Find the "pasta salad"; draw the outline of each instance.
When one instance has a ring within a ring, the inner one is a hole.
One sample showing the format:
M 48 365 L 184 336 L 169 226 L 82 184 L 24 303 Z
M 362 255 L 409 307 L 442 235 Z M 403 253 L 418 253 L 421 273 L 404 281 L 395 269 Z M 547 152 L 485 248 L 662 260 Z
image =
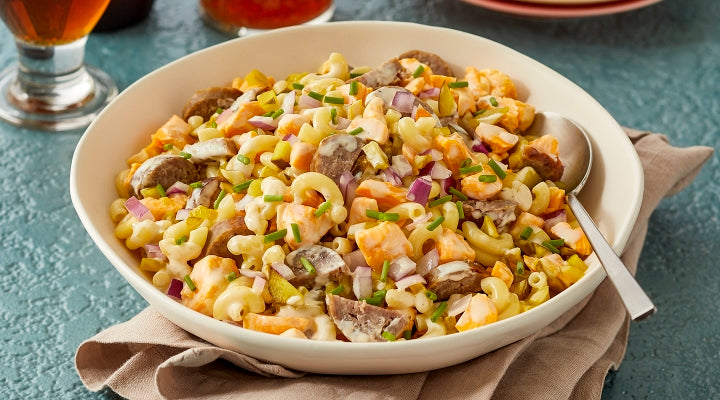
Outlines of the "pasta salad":
M 138 254 L 139 266 L 157 288 L 196 312 L 252 330 L 303 339 L 360 342 L 408 340 L 462 332 L 517 315 L 541 304 L 581 279 L 587 267 L 583 260 L 593 251 L 566 203 L 557 140 L 551 135 L 536 137 L 523 134 L 534 120 L 535 107 L 518 99 L 514 82 L 502 71 L 469 66 L 459 75 L 438 55 L 413 49 L 375 67 L 352 67 L 341 53 L 331 53 L 315 72 L 292 73 L 280 80 L 253 69 L 226 86 L 197 90 L 178 115 L 173 115 L 149 137 L 150 143 L 127 160 L 128 167 L 116 176 L 117 199 L 109 206 L 117 238 Z

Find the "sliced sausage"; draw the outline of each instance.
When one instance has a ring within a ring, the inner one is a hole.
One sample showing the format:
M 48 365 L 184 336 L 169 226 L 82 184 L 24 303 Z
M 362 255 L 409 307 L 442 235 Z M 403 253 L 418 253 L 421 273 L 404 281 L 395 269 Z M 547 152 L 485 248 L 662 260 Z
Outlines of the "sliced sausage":
M 542 152 L 531 146 L 525 146 L 522 153 L 522 159 L 526 165 L 533 167 L 538 174 L 545 180 L 558 181 L 561 179 L 564 171 L 564 167 L 560 159 L 549 154 Z
M 362 150 L 364 143 L 361 139 L 355 136 L 347 134 L 336 134 L 327 137 L 321 141 L 311 164 L 311 170 L 327 176 L 340 186 L 340 177 L 344 173 L 352 170 Z
M 410 50 L 398 56 L 399 59 L 408 58 L 414 58 L 430 67 L 434 74 L 448 76 L 455 76 L 451 68 L 448 63 L 436 54 L 419 50 Z
M 139 196 L 142 189 L 150 187 L 154 187 L 160 184 L 163 188 L 167 188 L 178 181 L 189 184 L 198 180 L 198 173 L 194 164 L 188 160 L 180 156 L 174 155 L 158 155 L 147 160 L 134 172 L 131 181 L 131 187 L 135 194 Z
M 377 88 L 384 86 L 388 86 L 399 85 L 405 77 L 406 73 L 403 67 L 397 58 L 395 58 L 385 62 L 376 68 L 356 78 L 355 79 L 368 87 Z
M 386 331 L 396 337 L 402 337 L 403 332 L 412 328 L 414 321 L 414 315 L 397 310 L 386 309 L 368 304 L 363 301 L 356 301 L 330 294 L 325 298 L 328 311 L 338 329 L 352 342 L 375 342 L 388 341 L 381 334 Z
M 209 229 L 205 245 L 199 258 L 200 259 L 208 255 L 215 255 L 220 257 L 233 259 L 237 262 L 242 263 L 242 257 L 231 253 L 226 246 L 229 239 L 236 235 L 252 235 L 254 233 L 248 229 L 242 216 L 238 216 L 218 222 Z
M 243 92 L 239 90 L 231 87 L 211 87 L 206 89 L 200 90 L 194 93 L 185 105 L 182 112 L 183 119 L 186 120 L 190 117 L 196 115 L 202 116 L 204 120 L 208 120 L 216 111 L 219 108 L 225 109 L 230 107 L 233 103 Z
M 481 280 L 488 276 L 484 271 L 472 267 L 469 263 L 461 261 L 452 261 L 438 266 L 432 269 L 427 276 L 428 283 L 427 288 L 432 291 L 437 295 L 438 300 L 445 300 L 455 293 L 464 294 L 481 292 Z
M 466 219 L 475 222 L 478 226 L 482 225 L 484 217 L 486 215 L 492 219 L 497 229 L 501 229 L 516 220 L 515 211 L 519 203 L 511 200 L 467 200 L 462 203 L 464 215 Z
M 212 159 L 218 159 L 227 157 L 237 153 L 237 146 L 234 141 L 228 138 L 215 138 L 188 145 L 183 148 L 183 152 L 190 154 L 191 156 L 190 160 L 194 163 L 200 163 Z
M 291 269 L 295 275 L 289 282 L 296 286 L 304 286 L 311 289 L 317 285 L 321 286 L 326 284 L 330 281 L 338 281 L 342 275 L 349 275 L 349 270 L 344 260 L 338 253 L 331 249 L 320 245 L 305 246 L 293 251 L 286 256 L 285 262 Z M 315 269 L 314 273 L 309 272 L 302 263 L 302 258 L 306 259 Z
M 203 181 L 202 187 L 194 189 L 187 201 L 185 208 L 190 209 L 196 208 L 197 206 L 202 205 L 209 208 L 213 208 L 215 200 L 216 200 L 221 190 L 220 184 L 224 180 L 218 177 L 210 178 Z

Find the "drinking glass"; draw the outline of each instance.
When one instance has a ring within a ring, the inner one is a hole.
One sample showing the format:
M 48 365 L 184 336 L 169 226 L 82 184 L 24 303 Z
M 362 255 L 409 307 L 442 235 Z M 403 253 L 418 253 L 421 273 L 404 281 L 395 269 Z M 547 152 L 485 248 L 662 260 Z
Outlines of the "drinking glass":
M 0 119 L 17 126 L 48 131 L 63 131 L 83 128 L 89 124 L 109 101 L 117 95 L 118 90 L 112 78 L 97 68 L 84 64 L 84 54 L 87 37 L 107 7 L 109 0 L 0 0 L 0 16 L 13 35 L 18 53 L 18 63 L 0 74 Z
M 330 20 L 334 13 L 335 6 L 333 0 L 199 0 L 202 18 L 210 26 L 222 32 L 239 36 L 245 36 L 252 33 L 277 28 L 301 24 L 312 24 L 326 22 Z

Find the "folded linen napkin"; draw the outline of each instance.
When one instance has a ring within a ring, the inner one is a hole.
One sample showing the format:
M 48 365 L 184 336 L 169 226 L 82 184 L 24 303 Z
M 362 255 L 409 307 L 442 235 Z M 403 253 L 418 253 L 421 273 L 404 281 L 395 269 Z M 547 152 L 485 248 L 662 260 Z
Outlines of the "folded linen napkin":
M 78 374 L 87 388 L 95 392 L 108 386 L 120 395 L 132 399 L 167 399 L 186 398 L 227 399 L 248 396 L 271 399 L 306 398 L 379 399 L 549 399 L 600 399 L 605 376 L 611 368 L 617 368 L 624 356 L 629 328 L 629 319 L 611 283 L 605 279 L 594 293 L 546 327 L 531 336 L 459 365 L 428 372 L 387 376 L 333 376 L 303 373 L 259 361 L 248 356 L 214 346 L 182 330 L 149 307 L 127 322 L 111 327 L 82 343 L 77 350 L 75 361 Z M 647 230 L 648 219 L 662 198 L 679 192 L 691 182 L 712 154 L 714 149 L 700 146 L 681 148 L 671 146 L 664 135 L 625 129 L 640 156 L 645 173 L 645 191 L 640 213 L 622 259 L 631 271 L 635 272 Z

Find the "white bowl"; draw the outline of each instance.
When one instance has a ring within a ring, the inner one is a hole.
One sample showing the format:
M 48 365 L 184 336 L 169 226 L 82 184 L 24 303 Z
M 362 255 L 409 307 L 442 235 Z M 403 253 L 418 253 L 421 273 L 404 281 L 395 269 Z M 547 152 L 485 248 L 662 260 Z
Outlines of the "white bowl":
M 375 66 L 407 50 L 420 49 L 441 55 L 459 73 L 467 66 L 496 68 L 509 74 L 517 84 L 520 98 L 536 106 L 539 111 L 553 111 L 572 118 L 586 128 L 591 136 L 596 156 L 592 174 L 580 198 L 616 251 L 622 251 L 638 214 L 643 192 L 642 167 L 631 143 L 618 124 L 599 103 L 576 85 L 547 67 L 507 47 L 477 36 L 453 30 L 407 23 L 385 22 L 343 22 L 313 26 L 289 28 L 226 42 L 184 57 L 147 75 L 121 93 L 89 127 L 77 146 L 71 168 L 71 196 L 78 215 L 94 242 L 120 273 L 148 302 L 174 323 L 213 344 L 294 369 L 325 374 L 381 374 L 406 373 L 436 369 L 464 362 L 530 335 L 548 324 L 590 294 L 606 276 L 601 266 L 594 257 L 586 274 L 580 281 L 544 304 L 520 315 L 476 329 L 442 337 L 398 342 L 360 343 L 305 341 L 246 330 L 200 314 L 172 300 L 155 288 L 137 269 L 139 261 L 114 235 L 114 225 L 108 215 L 109 204 L 115 199 L 114 176 L 126 166 L 126 159 L 148 143 L 150 135 L 174 113 L 179 113 L 187 99 L 198 89 L 225 84 L 255 68 L 275 77 L 283 77 L 290 73 L 317 69 L 332 52 L 340 52 L 351 64 Z

